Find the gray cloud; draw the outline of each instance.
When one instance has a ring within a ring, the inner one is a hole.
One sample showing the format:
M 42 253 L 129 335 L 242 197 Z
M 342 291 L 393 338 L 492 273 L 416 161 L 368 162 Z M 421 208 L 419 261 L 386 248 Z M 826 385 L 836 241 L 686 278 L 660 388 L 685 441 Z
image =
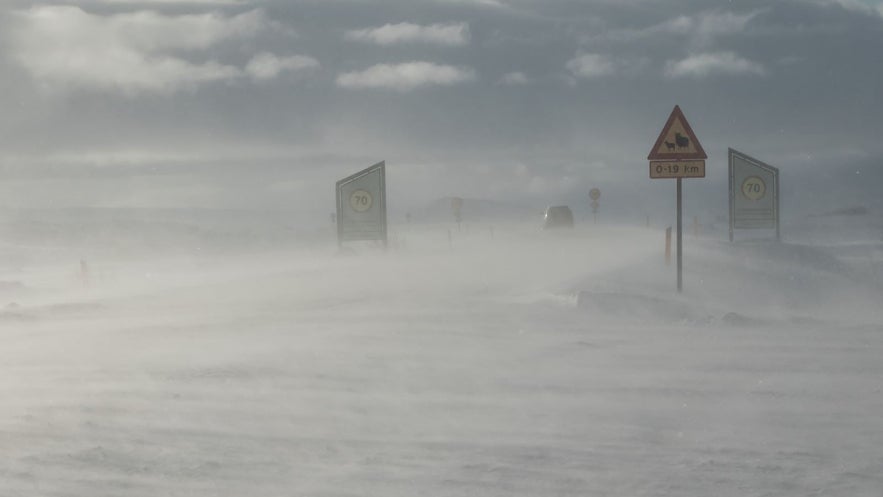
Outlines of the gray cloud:
M 648 26 L 635 28 L 636 27 L 617 28 L 589 37 L 589 40 L 598 40 L 621 43 L 643 43 L 664 38 L 685 38 L 694 49 L 703 49 L 713 45 L 719 38 L 744 34 L 748 28 L 750 22 L 763 12 L 763 9 L 757 9 L 742 13 L 715 9 L 702 11 L 692 15 L 678 15 Z
M 255 0 L 188 0 L 184 1 L 178 0 L 92 0 L 93 3 L 119 4 L 126 5 L 136 4 L 140 6 L 151 5 L 161 6 L 166 5 L 178 5 L 182 4 L 205 5 L 213 6 L 222 5 L 242 5 L 255 3 Z
M 500 79 L 500 84 L 510 86 L 514 86 L 529 85 L 531 82 L 530 78 L 522 72 L 515 71 L 517 72 L 510 72 L 503 75 Z
M 616 65 L 607 55 L 590 53 L 592 54 L 582 54 L 568 61 L 566 66 L 575 76 L 586 79 L 593 79 L 613 75 L 616 71 Z
M 829 4 L 835 4 L 841 6 L 846 9 L 872 15 L 877 14 L 883 15 L 883 3 L 877 2 L 874 0 L 813 0 L 822 5 Z
M 507 6 L 506 2 L 499 0 L 433 0 L 439 3 L 446 4 L 451 4 L 455 5 L 459 4 L 464 5 L 472 5 L 484 7 L 502 8 Z
M 338 86 L 349 89 L 377 88 L 404 91 L 412 90 L 418 87 L 436 85 L 447 86 L 471 81 L 476 78 L 475 71 L 470 68 L 453 66 L 420 61 L 395 64 L 378 64 L 361 71 L 356 71 L 344 73 L 338 76 L 337 81 Z
M 739 56 L 733 52 L 715 52 L 713 53 L 704 53 L 692 55 L 679 61 L 668 61 L 666 64 L 665 75 L 670 78 L 693 77 L 700 78 L 719 75 L 738 75 L 742 74 L 765 75 L 765 70 L 762 65 Z
M 98 15 L 73 6 L 44 6 L 14 13 L 17 23 L 11 34 L 11 43 L 16 49 L 15 58 L 37 80 L 56 89 L 79 88 L 120 92 L 130 95 L 143 92 L 172 93 L 184 89 L 192 89 L 206 83 L 236 80 L 246 74 L 263 79 L 276 75 L 283 70 L 292 70 L 315 65 L 315 59 L 301 58 L 269 59 L 274 56 L 264 55 L 254 59 L 244 71 L 238 67 L 212 59 L 196 61 L 188 60 L 186 53 L 202 52 L 229 40 L 254 38 L 261 30 L 272 29 L 272 24 L 261 10 L 252 10 L 231 17 L 214 13 L 176 16 L 145 11 L 108 15 Z
M 281 73 L 317 68 L 320 64 L 317 60 L 311 57 L 297 55 L 293 56 L 280 57 L 270 53 L 265 52 L 256 55 L 250 60 L 245 68 L 245 72 L 253 78 L 257 80 L 267 80 L 276 78 Z
M 453 46 L 463 46 L 469 43 L 470 37 L 469 29 L 467 23 L 431 24 L 425 26 L 406 22 L 395 24 L 389 24 L 376 28 L 351 30 L 346 33 L 346 39 L 353 41 L 372 43 L 380 45 L 392 45 L 400 43 L 410 43 L 417 42 Z

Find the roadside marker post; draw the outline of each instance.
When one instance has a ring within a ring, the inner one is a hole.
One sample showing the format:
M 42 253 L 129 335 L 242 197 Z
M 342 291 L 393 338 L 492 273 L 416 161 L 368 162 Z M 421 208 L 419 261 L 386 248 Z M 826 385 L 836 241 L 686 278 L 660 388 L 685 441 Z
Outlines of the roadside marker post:
M 705 161 L 707 155 L 701 145 L 679 106 L 676 105 L 670 115 L 647 158 L 650 164 L 649 175 L 651 179 L 666 179 L 673 178 L 677 180 L 677 288 L 678 292 L 682 292 L 683 288 L 682 270 L 683 266 L 683 254 L 682 250 L 683 228 L 682 178 L 705 178 Z
M 591 206 L 594 220 L 594 224 L 597 224 L 598 216 L 598 210 L 600 205 L 599 200 L 601 196 L 601 192 L 599 188 L 592 188 L 589 193 L 589 196 L 591 200 Z
M 451 197 L 451 207 L 453 216 L 458 228 L 458 232 L 462 231 L 461 230 L 462 214 L 462 207 L 464 202 L 462 198 L 458 197 Z

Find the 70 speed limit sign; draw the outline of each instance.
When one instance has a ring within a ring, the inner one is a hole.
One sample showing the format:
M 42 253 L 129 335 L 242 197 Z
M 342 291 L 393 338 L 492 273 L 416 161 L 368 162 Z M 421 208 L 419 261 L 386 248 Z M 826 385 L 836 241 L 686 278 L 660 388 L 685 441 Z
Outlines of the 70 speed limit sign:
M 776 238 L 780 240 L 779 185 L 779 169 L 730 148 L 728 153 L 729 169 L 730 241 L 735 241 L 735 230 L 748 229 L 757 229 L 776 230 Z
M 383 242 L 385 247 L 387 240 L 387 220 L 385 170 L 385 162 L 381 162 L 336 182 L 336 215 L 339 244 L 349 241 L 374 240 Z
M 744 196 L 750 200 L 755 201 L 762 199 L 766 193 L 766 185 L 762 178 L 755 176 L 749 176 L 742 182 L 741 191 Z
M 371 195 L 367 190 L 359 189 L 352 192 L 349 199 L 349 204 L 352 210 L 356 212 L 366 212 L 373 206 L 373 199 Z

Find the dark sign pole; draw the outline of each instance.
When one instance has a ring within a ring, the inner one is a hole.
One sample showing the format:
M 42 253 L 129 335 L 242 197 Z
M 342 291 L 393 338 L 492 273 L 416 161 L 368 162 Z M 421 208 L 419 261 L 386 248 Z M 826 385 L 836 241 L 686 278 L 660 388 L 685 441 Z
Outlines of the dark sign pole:
M 682 292 L 683 288 L 682 269 L 683 265 L 682 242 L 682 178 L 678 177 L 677 180 L 677 286 L 678 292 Z

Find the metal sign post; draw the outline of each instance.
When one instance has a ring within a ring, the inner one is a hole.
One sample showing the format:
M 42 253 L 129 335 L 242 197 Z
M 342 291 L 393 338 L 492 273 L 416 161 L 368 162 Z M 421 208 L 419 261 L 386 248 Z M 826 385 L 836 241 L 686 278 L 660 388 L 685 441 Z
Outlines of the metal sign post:
M 728 152 L 729 173 L 730 241 L 734 241 L 734 233 L 736 229 L 776 229 L 776 240 L 781 240 L 780 227 L 779 170 L 747 155 L 730 148 Z
M 591 206 L 594 220 L 594 224 L 597 224 L 597 215 L 600 204 L 599 205 L 599 200 L 601 196 L 601 192 L 599 188 L 592 188 L 589 193 L 589 196 L 591 200 Z
M 677 288 L 678 292 L 682 292 L 683 286 L 682 273 L 683 263 L 682 242 L 683 238 L 682 219 L 682 178 L 678 177 L 677 180 L 677 254 Z
M 657 179 L 675 178 L 677 182 L 677 250 L 677 291 L 682 293 L 683 287 L 682 271 L 683 267 L 683 253 L 682 249 L 683 227 L 682 178 L 705 178 L 705 160 L 707 156 L 680 108 L 676 104 L 674 108 L 648 156 L 650 163 L 650 179 Z
M 387 244 L 387 218 L 385 172 L 385 162 L 380 162 L 370 167 L 341 180 L 336 183 L 336 191 L 338 244 L 342 245 L 344 241 L 371 240 L 382 241 L 385 248 Z
M 463 199 L 459 197 L 451 197 L 451 206 L 452 212 L 454 219 L 457 224 L 458 228 L 458 232 L 461 230 L 462 214 Z

